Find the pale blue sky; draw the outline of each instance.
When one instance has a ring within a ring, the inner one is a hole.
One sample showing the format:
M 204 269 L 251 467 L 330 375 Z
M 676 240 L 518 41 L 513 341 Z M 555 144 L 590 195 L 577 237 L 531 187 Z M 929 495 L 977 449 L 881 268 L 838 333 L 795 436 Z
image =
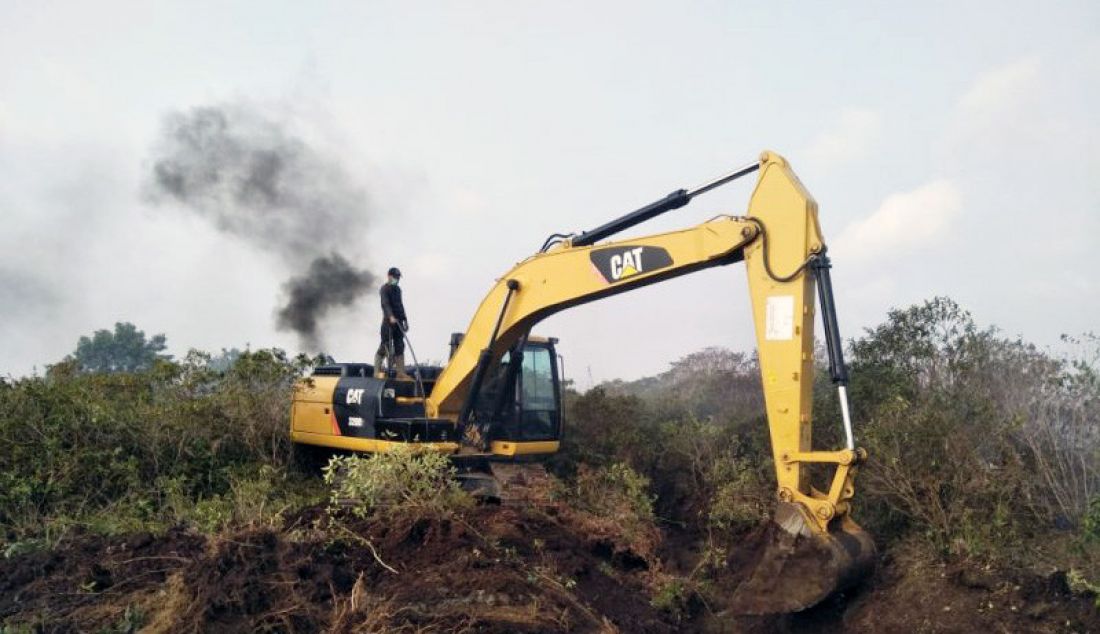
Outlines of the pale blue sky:
M 881 321 L 887 308 L 949 294 L 986 322 L 1045 345 L 1060 334 L 1100 329 L 1100 285 L 1093 274 L 1100 224 L 1100 4 L 1084 2 L 764 3 L 696 2 L 79 3 L 2 1 L 0 16 L 0 373 L 21 374 L 71 352 L 79 336 L 122 319 L 167 336 L 173 352 L 241 345 L 296 347 L 295 337 L 274 331 L 272 315 L 287 269 L 264 251 L 220 235 L 200 219 L 141 201 L 140 190 L 163 115 L 196 106 L 244 101 L 287 121 L 305 139 L 337 157 L 370 192 L 376 210 L 348 230 L 345 256 L 376 269 L 401 265 L 417 353 L 440 360 L 450 331 L 462 330 L 493 278 L 536 249 L 551 231 L 587 229 L 658 197 L 751 160 L 765 147 L 784 153 L 820 204 L 823 228 L 832 247 L 842 331 L 849 337 Z M 572 310 L 547 320 L 538 331 L 561 337 L 570 368 L 580 381 L 660 372 L 669 361 L 709 344 L 749 349 L 753 342 L 743 270 L 736 266 L 699 274 Z M 323 334 L 337 358 L 366 360 L 374 350 L 379 312 L 373 295 L 363 307 L 332 319 Z M 745 210 L 746 183 L 706 197 L 633 233 L 658 231 Z

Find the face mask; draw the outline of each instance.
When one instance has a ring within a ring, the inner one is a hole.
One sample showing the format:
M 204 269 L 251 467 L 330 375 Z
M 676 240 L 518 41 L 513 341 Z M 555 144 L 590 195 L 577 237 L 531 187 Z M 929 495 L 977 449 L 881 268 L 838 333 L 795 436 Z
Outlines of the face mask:
M 396 278 L 392 277 L 390 279 L 390 283 L 393 285 L 398 285 L 400 280 L 400 278 Z

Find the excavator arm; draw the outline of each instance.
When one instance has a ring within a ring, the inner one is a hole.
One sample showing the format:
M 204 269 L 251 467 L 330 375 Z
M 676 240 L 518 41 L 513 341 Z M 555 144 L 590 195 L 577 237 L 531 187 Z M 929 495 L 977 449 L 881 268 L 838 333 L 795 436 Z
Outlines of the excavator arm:
M 777 531 L 760 566 L 736 593 L 740 611 L 746 613 L 789 612 L 807 607 L 862 576 L 873 559 L 874 543 L 849 517 L 856 473 L 867 452 L 854 446 L 844 390 L 847 381 L 833 307 L 825 243 L 819 226 L 817 204 L 781 156 L 765 151 L 757 162 L 692 191 L 680 190 L 662 200 L 579 236 L 566 236 L 523 261 L 498 280 L 480 304 L 460 344 L 425 403 L 428 416 L 455 420 L 461 429 L 477 425 L 475 405 L 487 368 L 539 321 L 559 311 L 703 269 L 744 261 L 747 269 L 767 415 L 777 481 L 778 505 L 774 520 Z M 665 211 L 684 206 L 693 196 L 755 171 L 759 176 L 745 215 L 717 217 L 688 229 L 612 242 L 598 241 Z M 823 452 L 812 448 L 812 394 L 814 367 L 815 286 L 820 294 L 832 377 L 840 388 L 847 447 Z M 824 491 L 810 486 L 809 465 L 832 465 L 833 475 Z M 802 581 L 800 589 L 792 590 L 792 576 Z M 807 561 L 812 562 L 813 576 L 806 572 Z
M 723 216 L 692 228 L 634 239 L 585 247 L 573 247 L 566 244 L 535 255 L 518 264 L 494 285 L 477 310 L 460 345 L 437 381 L 428 402 L 428 416 L 458 417 L 476 374 L 482 350 L 489 349 L 493 358 L 498 357 L 535 324 L 550 315 L 570 307 L 618 294 L 705 268 L 738 261 L 742 256 L 742 248 L 752 240 L 758 230 L 756 225 L 743 219 Z

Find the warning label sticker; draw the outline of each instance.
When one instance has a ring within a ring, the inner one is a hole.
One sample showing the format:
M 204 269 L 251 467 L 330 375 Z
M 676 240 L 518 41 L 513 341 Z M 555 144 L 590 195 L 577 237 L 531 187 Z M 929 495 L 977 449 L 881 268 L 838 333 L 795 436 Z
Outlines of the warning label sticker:
M 766 325 L 765 340 L 771 340 L 782 341 L 794 339 L 794 296 L 790 295 L 768 296 L 766 306 Z

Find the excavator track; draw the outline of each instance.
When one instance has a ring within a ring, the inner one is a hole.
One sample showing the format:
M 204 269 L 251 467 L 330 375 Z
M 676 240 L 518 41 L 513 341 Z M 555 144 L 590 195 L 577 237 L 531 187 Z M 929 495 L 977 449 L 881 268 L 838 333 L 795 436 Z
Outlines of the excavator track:
M 534 463 L 493 463 L 492 468 L 493 475 L 500 486 L 500 503 L 505 506 L 516 507 L 532 507 L 545 508 L 553 505 L 552 495 L 553 481 L 542 464 Z
M 537 463 L 516 463 L 490 462 L 486 460 L 475 466 L 468 466 L 459 470 L 456 476 L 464 489 L 477 499 L 485 503 L 514 507 L 528 507 L 547 508 L 555 504 L 552 498 L 553 480 L 542 465 Z

